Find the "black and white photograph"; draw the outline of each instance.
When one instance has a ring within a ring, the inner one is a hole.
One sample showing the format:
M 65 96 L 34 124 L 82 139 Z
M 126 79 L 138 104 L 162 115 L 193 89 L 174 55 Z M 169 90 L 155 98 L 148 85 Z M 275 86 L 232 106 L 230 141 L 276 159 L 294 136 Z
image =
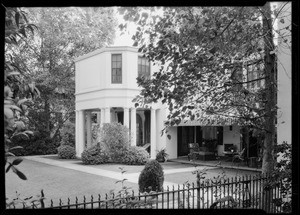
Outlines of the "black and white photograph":
M 1 3 L 5 14 L 4 63 L 4 132 L 5 162 L 3 166 L 5 190 L 6 211 L 17 209 L 205 209 L 210 212 L 225 209 L 254 210 L 265 213 L 291 213 L 295 211 L 292 204 L 292 173 L 292 29 L 299 27 L 292 19 L 292 1 L 281 1 L 248 6 L 200 6 L 171 6 L 117 6 L 12 7 Z

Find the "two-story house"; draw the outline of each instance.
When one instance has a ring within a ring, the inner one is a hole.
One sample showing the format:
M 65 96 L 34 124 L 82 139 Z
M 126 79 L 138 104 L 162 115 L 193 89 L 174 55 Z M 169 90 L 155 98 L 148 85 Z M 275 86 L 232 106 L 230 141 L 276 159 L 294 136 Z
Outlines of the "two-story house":
M 135 104 L 132 100 L 138 95 L 141 89 L 138 87 L 136 79 L 139 76 L 149 76 L 159 69 L 158 65 L 154 65 L 146 59 L 139 53 L 137 48 L 126 46 L 110 47 L 103 48 L 82 56 L 75 60 L 76 71 L 76 153 L 79 158 L 85 147 L 91 146 L 92 142 L 91 128 L 92 123 L 91 116 L 96 113 L 97 117 L 96 122 L 100 124 L 114 122 L 119 122 L 129 128 L 132 141 L 131 145 L 141 146 L 150 143 L 150 150 L 151 158 L 155 158 L 157 151 L 165 147 L 170 158 L 176 158 L 179 156 L 186 156 L 189 152 L 188 143 L 196 142 L 200 144 L 205 140 L 216 140 L 215 152 L 220 156 L 224 155 L 224 144 L 234 144 L 238 150 L 242 149 L 241 140 L 240 129 L 238 125 L 223 121 L 222 123 L 205 119 L 199 121 L 182 123 L 178 126 L 168 127 L 168 134 L 172 138 L 168 138 L 166 134 L 161 132 L 164 128 L 164 124 L 168 111 L 167 106 L 157 103 L 142 107 L 135 108 Z

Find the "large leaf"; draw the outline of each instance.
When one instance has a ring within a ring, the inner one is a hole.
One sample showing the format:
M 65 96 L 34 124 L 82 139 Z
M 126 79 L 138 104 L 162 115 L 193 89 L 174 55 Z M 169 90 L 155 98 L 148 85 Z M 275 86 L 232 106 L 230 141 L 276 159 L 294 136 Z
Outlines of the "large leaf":
M 14 113 L 13 112 L 10 108 L 5 106 L 4 109 L 4 113 L 5 117 L 9 119 L 14 117 Z
M 24 159 L 18 158 L 14 160 L 13 159 L 12 165 L 16 165 L 20 164 L 23 160 Z

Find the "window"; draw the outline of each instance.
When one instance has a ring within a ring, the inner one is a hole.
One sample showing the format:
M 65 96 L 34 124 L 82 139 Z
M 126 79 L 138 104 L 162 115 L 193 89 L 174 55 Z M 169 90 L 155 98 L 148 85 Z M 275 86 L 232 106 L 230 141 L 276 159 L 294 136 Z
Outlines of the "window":
M 264 79 L 259 80 L 251 82 L 253 80 L 254 80 L 258 79 L 263 78 L 264 74 L 264 66 L 263 62 L 262 62 L 257 65 L 249 65 L 246 67 L 247 71 L 247 81 L 249 81 L 248 86 L 248 88 L 252 89 L 259 88 L 257 89 L 264 87 Z
M 150 78 L 150 63 L 147 58 L 143 57 L 138 57 L 138 77 Z
M 112 83 L 122 83 L 122 55 L 120 54 L 112 54 Z

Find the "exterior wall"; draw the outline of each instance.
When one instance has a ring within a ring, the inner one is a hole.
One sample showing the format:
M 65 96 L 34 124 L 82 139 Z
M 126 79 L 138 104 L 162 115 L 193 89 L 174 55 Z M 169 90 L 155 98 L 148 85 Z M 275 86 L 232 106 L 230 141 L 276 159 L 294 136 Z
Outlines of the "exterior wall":
M 224 148 L 224 144 L 233 144 L 237 146 L 237 151 L 239 151 L 241 150 L 240 143 L 240 127 L 236 125 L 233 125 L 232 127 L 232 131 L 230 131 L 230 126 L 224 126 L 223 135 L 223 145 L 218 145 L 218 155 L 223 156 L 224 154 L 223 155 Z
M 291 36 L 287 37 L 282 38 L 279 38 L 278 41 L 278 56 L 277 54 L 278 60 L 278 86 L 277 103 L 278 107 L 277 120 L 277 141 L 280 145 L 283 141 L 287 141 L 287 143 L 291 144 L 292 131 L 291 122 L 291 110 L 292 106 L 291 97 L 292 93 L 291 88 L 291 64 L 292 66 L 291 59 L 291 47 L 288 47 L 286 43 L 285 45 L 282 40 L 287 39 L 291 42 Z M 284 17 L 284 23 L 280 22 L 280 17 L 277 23 L 278 27 L 282 35 L 291 35 L 290 31 L 283 29 L 286 27 L 291 25 L 291 3 L 288 3 L 282 11 L 284 11 L 280 16 Z M 277 8 L 281 8 L 286 2 L 277 2 Z
M 177 158 L 177 127 L 170 127 L 169 126 L 167 135 L 170 135 L 171 137 L 171 139 L 165 138 L 166 142 L 166 151 L 169 155 L 169 159 Z
M 166 119 L 166 113 L 165 109 L 158 109 L 156 112 L 156 140 L 157 150 L 162 150 L 160 149 L 166 148 L 166 137 L 165 131 L 162 136 L 161 133 L 164 128 L 164 120 L 162 119 Z

